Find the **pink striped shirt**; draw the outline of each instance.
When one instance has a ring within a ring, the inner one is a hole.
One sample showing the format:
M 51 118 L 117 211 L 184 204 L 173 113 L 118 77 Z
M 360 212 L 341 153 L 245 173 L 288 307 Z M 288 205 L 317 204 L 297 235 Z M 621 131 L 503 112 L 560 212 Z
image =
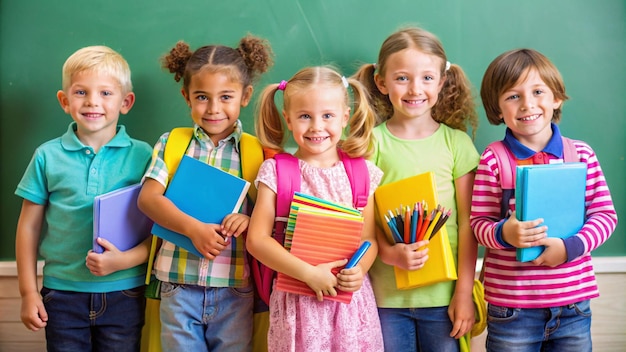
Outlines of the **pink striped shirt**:
M 485 262 L 485 299 L 491 304 L 513 308 L 542 308 L 566 305 L 597 297 L 599 293 L 593 269 L 590 252 L 597 248 L 609 238 L 617 224 L 617 217 L 608 187 L 596 155 L 589 145 L 581 141 L 574 141 L 577 153 L 581 162 L 587 163 L 587 184 L 585 200 L 586 212 L 586 222 L 576 237 L 581 241 L 584 248 L 582 255 L 556 267 L 536 266 L 530 262 L 524 263 L 516 261 L 516 250 L 502 245 L 496 238 L 496 229 L 502 225 L 501 212 L 502 194 L 498 166 L 494 155 L 489 148 L 483 153 L 476 173 L 472 199 L 470 223 L 479 243 L 489 249 Z M 549 159 L 558 159 L 549 153 L 539 152 Z M 515 202 L 513 197 L 509 205 L 510 210 L 515 211 Z

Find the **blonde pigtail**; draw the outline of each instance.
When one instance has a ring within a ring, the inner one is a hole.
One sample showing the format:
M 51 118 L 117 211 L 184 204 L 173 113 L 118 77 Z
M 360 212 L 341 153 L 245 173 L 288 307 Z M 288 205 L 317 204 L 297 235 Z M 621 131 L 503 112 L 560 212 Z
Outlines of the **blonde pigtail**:
M 259 99 L 257 116 L 255 120 L 255 130 L 257 137 L 262 145 L 266 148 L 281 151 L 283 150 L 284 140 L 284 124 L 280 113 L 274 101 L 276 93 L 278 89 L 279 84 L 270 84 L 263 90 Z

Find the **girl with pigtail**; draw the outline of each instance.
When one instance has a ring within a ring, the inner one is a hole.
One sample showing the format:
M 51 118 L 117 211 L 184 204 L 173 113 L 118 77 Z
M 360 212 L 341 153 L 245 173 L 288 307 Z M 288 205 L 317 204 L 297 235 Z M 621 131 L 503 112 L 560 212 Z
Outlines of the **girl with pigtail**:
M 247 245 L 251 254 L 268 267 L 304 282 L 314 291 L 316 296 L 301 295 L 275 290 L 270 295 L 270 321 L 268 344 L 270 351 L 382 351 L 382 338 L 375 300 L 367 272 L 376 256 L 373 194 L 382 176 L 381 171 L 369 161 L 363 160 L 368 172 L 354 176 L 364 178 L 369 184 L 368 203 L 362 210 L 364 222 L 361 240 L 374 243 L 354 269 L 342 269 L 336 276 L 330 270 L 346 266 L 346 259 L 313 266 L 294 256 L 272 237 L 276 213 L 277 185 L 276 160 L 268 159 L 262 165 L 257 176 L 258 198 L 251 218 Z M 358 81 L 346 78 L 330 67 L 305 67 L 287 81 L 269 85 L 261 94 L 256 124 L 256 135 L 265 148 L 283 150 L 287 128 L 298 147 L 293 155 L 297 158 L 300 175 L 301 192 L 351 207 L 353 202 L 349 177 L 341 160 L 340 153 L 346 153 L 350 158 L 368 157 L 371 153 L 371 135 L 376 119 L 369 106 L 366 92 Z M 351 303 L 347 304 L 325 299 L 337 295 L 337 290 L 353 292 Z M 277 91 L 283 92 L 283 105 L 280 111 L 275 102 Z M 342 140 L 344 129 L 349 126 L 346 139 Z M 349 87 L 354 98 L 352 105 Z M 319 236 L 333 236 L 329 233 Z
M 163 241 L 156 255 L 153 274 L 161 281 L 160 298 L 161 343 L 163 351 L 250 351 L 252 347 L 254 290 L 247 259 L 243 233 L 248 227 L 251 204 L 245 202 L 240 212 L 227 215 L 220 224 L 204 223 L 184 213 L 163 194 L 171 176 L 163 154 L 169 138 L 173 136 L 176 129 L 162 135 L 154 147 L 152 162 L 146 172 L 138 201 L 139 208 L 155 222 L 170 230 L 187 236 L 202 256 L 198 256 L 168 241 Z M 268 42 L 251 34 L 240 40 L 239 45 L 234 48 L 222 45 L 206 45 L 192 51 L 186 42 L 178 42 L 163 59 L 163 67 L 173 74 L 176 81 L 182 80 L 182 95 L 190 109 L 193 126 L 185 143 L 185 154 L 229 173 L 242 177 L 241 162 L 245 156 L 240 146 L 243 133 L 239 116 L 242 108 L 247 106 L 252 96 L 253 82 L 272 65 L 272 52 Z M 197 182 L 213 182 L 199 178 Z M 150 351 L 161 349 L 150 346 Z
M 443 207 L 452 211 L 446 226 L 457 269 L 458 279 L 410 289 L 396 289 L 394 266 L 407 270 L 420 270 L 428 259 L 427 240 L 409 244 L 389 242 L 381 229 L 377 231 L 379 248 L 379 255 L 370 272 L 378 306 L 386 351 L 458 351 L 469 346 L 469 334 L 476 320 L 472 296 L 478 245 L 469 224 L 472 187 L 479 156 L 467 132 L 469 126 L 475 135 L 478 117 L 472 97 L 471 85 L 459 65 L 450 63 L 439 39 L 431 33 L 418 27 L 407 27 L 392 33 L 382 44 L 376 64 L 365 64 L 353 76 L 367 87 L 379 124 L 374 130 L 375 150 L 371 159 L 384 173 L 381 185 L 400 180 L 430 171 L 434 173 L 439 202 Z

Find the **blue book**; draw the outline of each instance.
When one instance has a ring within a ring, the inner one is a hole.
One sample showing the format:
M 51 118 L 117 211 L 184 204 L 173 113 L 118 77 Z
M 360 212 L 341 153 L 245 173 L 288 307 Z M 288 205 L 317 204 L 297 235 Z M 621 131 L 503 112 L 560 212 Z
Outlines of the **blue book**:
M 576 234 L 583 226 L 585 219 L 585 200 L 587 165 L 581 162 L 538 165 L 522 165 L 516 167 L 516 187 L 515 191 L 516 205 L 516 215 L 519 221 L 528 221 L 543 218 L 545 222 L 539 226 L 544 225 L 548 226 L 547 233 L 549 237 L 566 238 Z M 521 262 L 531 261 L 538 257 L 544 250 L 543 245 L 534 247 L 517 249 L 517 260 Z
M 134 184 L 95 197 L 93 207 L 93 250 L 97 253 L 101 253 L 105 250 L 96 242 L 97 237 L 102 237 L 110 242 L 123 252 L 134 247 L 150 236 L 150 232 L 153 222 L 138 209 L 137 200 L 141 188 L 141 184 Z
M 164 194 L 169 199 L 183 212 L 205 223 L 220 224 L 227 214 L 239 212 L 251 183 L 243 179 L 186 155 L 182 159 Z M 152 234 L 170 242 L 200 257 L 204 256 L 194 247 L 190 238 L 182 234 L 170 230 L 154 222 Z

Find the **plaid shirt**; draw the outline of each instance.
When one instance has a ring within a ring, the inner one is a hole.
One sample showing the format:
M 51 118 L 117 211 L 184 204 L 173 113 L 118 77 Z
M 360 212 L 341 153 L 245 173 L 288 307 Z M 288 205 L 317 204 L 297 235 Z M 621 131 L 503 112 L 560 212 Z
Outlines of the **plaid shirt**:
M 157 255 L 154 268 L 154 272 L 157 278 L 162 281 L 181 284 L 188 284 L 209 287 L 243 287 L 249 284 L 249 272 L 243 236 L 237 238 L 232 238 L 230 246 L 224 249 L 215 260 L 201 258 L 167 241 L 164 241 Z M 186 151 L 187 155 L 237 176 L 241 177 L 239 149 L 239 143 L 242 131 L 241 121 L 238 121 L 232 134 L 222 140 L 215 146 L 209 136 L 198 126 L 194 124 L 194 135 Z M 168 182 L 168 169 L 163 159 L 165 145 L 169 136 L 169 132 L 162 135 L 154 147 L 152 161 L 144 176 L 153 179 L 165 186 Z M 248 206 L 245 201 L 241 213 L 248 213 Z

